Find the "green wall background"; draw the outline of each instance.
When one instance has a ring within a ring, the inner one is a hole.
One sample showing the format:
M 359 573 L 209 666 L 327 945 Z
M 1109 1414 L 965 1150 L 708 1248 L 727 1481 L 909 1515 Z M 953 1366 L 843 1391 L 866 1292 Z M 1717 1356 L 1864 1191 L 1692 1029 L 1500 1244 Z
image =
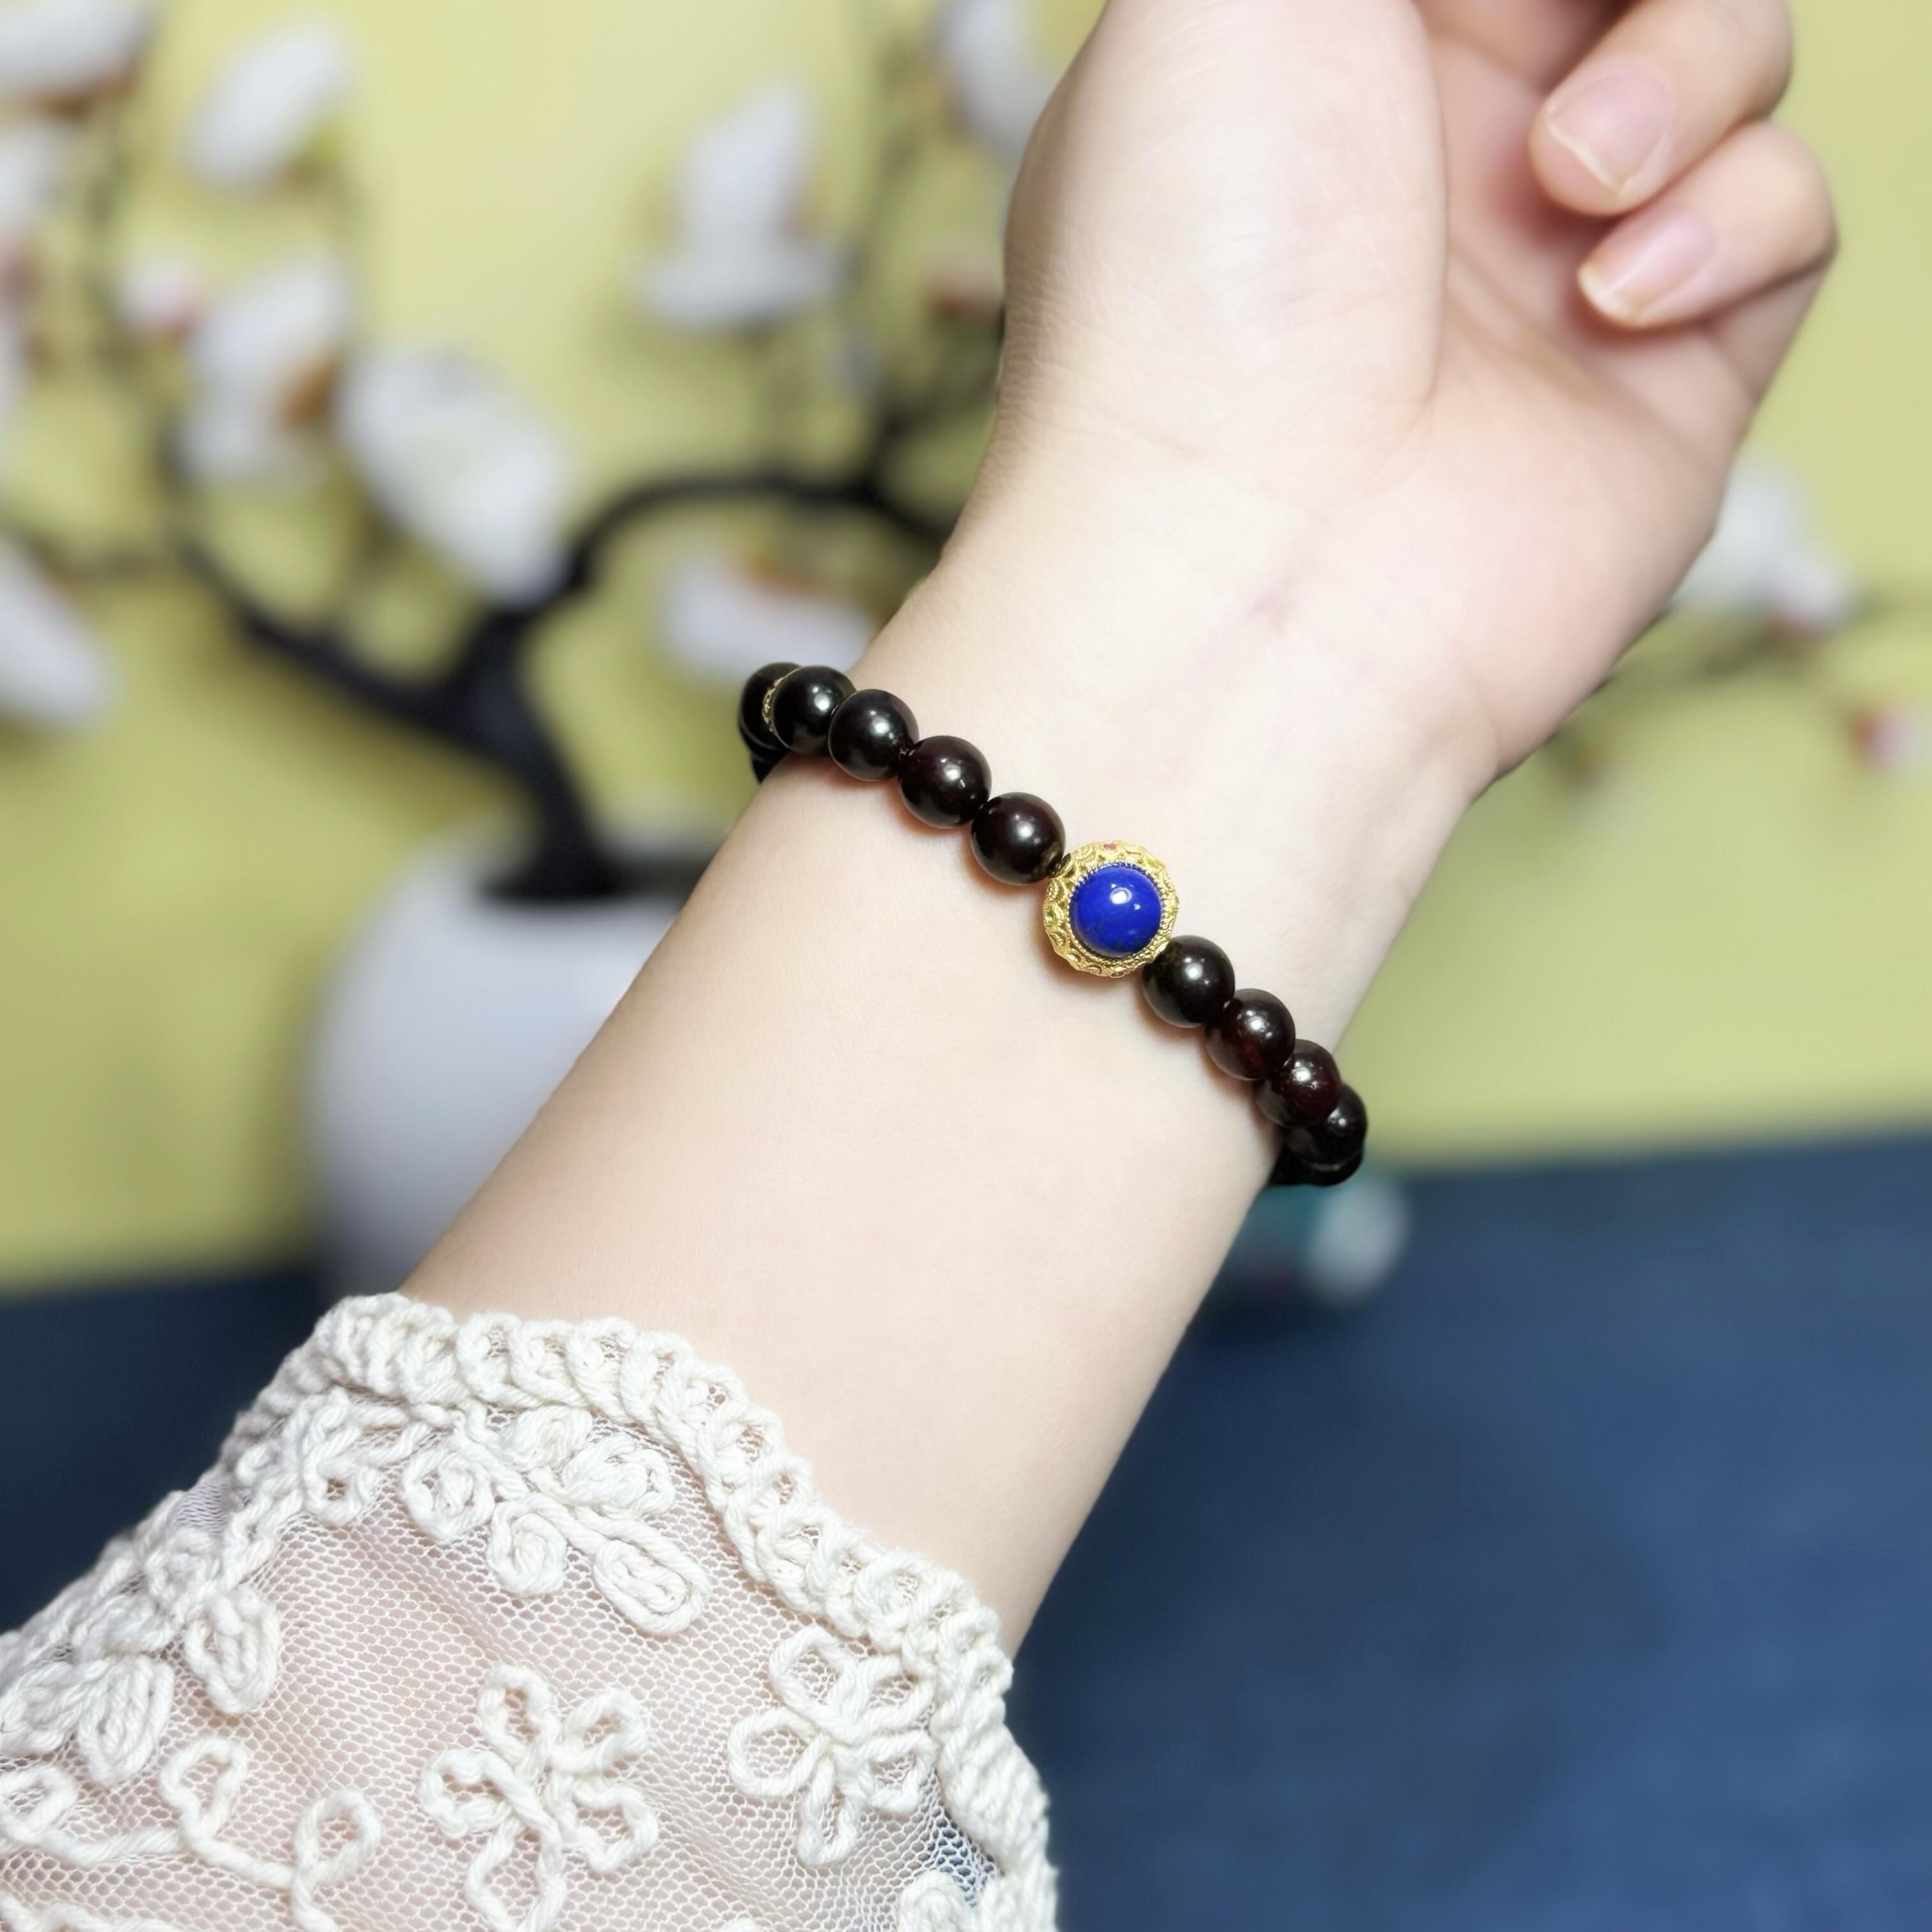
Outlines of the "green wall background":
M 128 592 L 95 602 L 126 679 L 118 712 L 88 736 L 0 741 L 0 1281 L 235 1263 L 297 1252 L 307 1238 L 297 1100 L 309 1013 L 338 949 L 400 861 L 436 832 L 504 806 L 488 782 L 245 656 L 189 592 Z M 1542 760 L 1499 785 L 1466 825 L 1352 1034 L 1348 1050 L 1390 1156 L 1429 1162 L 1859 1129 L 1932 1117 L 1932 777 L 1880 778 L 1856 764 L 1827 711 L 1774 682 L 1688 697 L 1619 732 L 1610 780 L 1581 795 Z M 756 429 L 734 351 L 653 336 L 626 309 L 628 271 L 662 232 L 664 185 L 682 137 L 750 82 L 778 71 L 810 77 L 834 129 L 853 126 L 862 97 L 843 3 L 743 0 L 704 10 L 608 0 L 340 0 L 332 10 L 360 45 L 364 83 L 348 135 L 358 172 L 376 186 L 374 294 L 380 333 L 469 347 L 571 431 L 589 488 L 600 479 L 748 444 Z M 1918 0 L 1802 1 L 1804 71 L 1788 114 L 1827 155 L 1843 199 L 1846 259 L 1759 440 L 1813 485 L 1828 536 L 1871 579 L 1932 577 L 1932 404 L 1922 318 L 1932 310 L 1932 125 L 1918 96 L 1932 64 L 1932 13 Z M 544 657 L 545 688 L 604 800 L 680 819 L 729 817 L 746 794 L 726 698 L 660 664 L 650 635 L 653 554 L 643 545 L 593 609 L 564 623 Z M 238 37 L 285 14 L 258 0 L 176 0 L 156 84 L 177 102 Z M 1839 688 L 1932 704 L 1932 637 L 1921 620 L 1844 648 Z M 824 198 L 835 211 L 854 158 L 833 141 Z M 1066 4 L 1050 26 L 1070 46 L 1083 10 Z

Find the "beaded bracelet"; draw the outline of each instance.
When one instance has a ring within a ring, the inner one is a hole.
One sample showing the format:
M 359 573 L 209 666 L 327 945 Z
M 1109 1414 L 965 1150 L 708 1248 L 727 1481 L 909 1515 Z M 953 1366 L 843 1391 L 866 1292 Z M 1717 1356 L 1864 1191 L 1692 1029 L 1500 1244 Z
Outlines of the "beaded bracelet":
M 1148 1004 L 1170 1024 L 1204 1028 L 1208 1056 L 1222 1072 L 1251 1083 L 1262 1114 L 1283 1131 L 1283 1145 L 1270 1184 L 1333 1186 L 1349 1179 L 1360 1166 L 1368 1124 L 1365 1107 L 1324 1048 L 1297 1037 L 1288 1009 L 1271 993 L 1238 987 L 1227 954 L 1203 938 L 1174 935 L 1178 898 L 1166 868 L 1144 849 L 1118 841 L 1099 841 L 1066 851 L 1061 819 L 1042 799 L 1018 791 L 992 796 L 988 761 L 968 741 L 950 736 L 920 736 L 908 706 L 884 690 L 855 691 L 850 680 L 834 669 L 774 662 L 755 672 L 743 687 L 738 728 L 760 783 L 784 755 L 827 755 L 850 777 L 875 782 L 896 778 L 905 804 L 921 821 L 936 827 L 967 827 L 972 850 L 984 871 L 1006 884 L 1046 886 L 1042 920 L 1053 950 L 1076 970 L 1114 979 L 1138 971 Z

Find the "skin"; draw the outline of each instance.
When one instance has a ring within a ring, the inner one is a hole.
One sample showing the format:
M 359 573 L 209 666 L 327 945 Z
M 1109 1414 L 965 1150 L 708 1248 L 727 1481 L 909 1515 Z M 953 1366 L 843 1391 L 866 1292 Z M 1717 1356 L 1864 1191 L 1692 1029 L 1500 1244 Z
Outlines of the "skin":
M 1118 836 L 1160 853 L 1180 886 L 1183 926 L 1226 944 L 1244 982 L 1280 992 L 1307 1037 L 1336 1041 L 1462 810 L 1550 734 L 1664 603 L 1709 531 L 1735 448 L 1816 290 L 1834 244 L 1830 199 L 1808 151 L 1768 120 L 1790 70 L 1790 25 L 1774 0 L 1112 0 L 1042 118 L 1018 180 L 1009 232 L 1010 341 L 998 423 L 956 541 L 856 674 L 988 753 L 996 784 L 1052 799 L 1073 842 Z M 973 1577 L 1018 1640 L 1268 1168 L 1271 1142 L 1246 1095 L 1124 986 L 1076 978 L 1046 952 L 1034 896 L 986 880 L 956 834 L 933 833 L 825 764 L 792 760 L 763 789 L 633 993 L 411 1286 L 459 1309 L 626 1318 L 684 1334 L 778 1411 L 836 1507 Z

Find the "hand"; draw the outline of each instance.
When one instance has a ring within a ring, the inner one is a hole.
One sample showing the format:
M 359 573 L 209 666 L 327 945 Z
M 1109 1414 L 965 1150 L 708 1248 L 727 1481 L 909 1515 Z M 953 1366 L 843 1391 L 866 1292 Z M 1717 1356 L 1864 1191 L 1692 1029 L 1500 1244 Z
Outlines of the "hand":
M 1000 788 L 1038 790 L 1064 812 L 1070 838 L 1144 842 L 1174 870 L 1185 926 L 1227 946 L 1243 980 L 1285 994 L 1303 1035 L 1334 1045 L 1468 796 L 1550 730 L 1670 592 L 1708 526 L 1736 441 L 1811 295 L 1831 242 L 1829 204 L 1804 151 L 1762 123 L 1786 65 L 1779 0 L 1643 0 L 1629 10 L 1582 0 L 1113 0 L 1037 130 L 1012 213 L 1010 352 L 994 443 L 956 541 L 868 653 L 859 676 L 904 694 L 925 727 L 978 742 Z M 630 1316 L 729 1360 L 788 1418 L 828 1494 L 892 1540 L 958 1564 L 1021 1628 L 1278 1150 L 1246 1089 L 1204 1066 L 1198 1042 L 1046 957 L 1036 897 L 988 880 L 951 834 L 928 832 L 819 761 L 789 760 L 762 790 L 625 1004 L 415 1284 L 457 1306 Z M 1680 265 L 1700 242 L 1703 265 L 1669 296 L 1638 261 L 1660 233 Z
M 1778 0 L 1113 0 L 1040 122 L 1018 184 L 1010 231 L 1010 329 L 1005 383 L 992 456 L 967 529 L 1019 501 L 1030 518 L 1066 504 L 1158 533 L 1264 613 L 1339 604 L 1351 617 L 1308 638 L 1290 621 L 1277 626 L 1286 656 L 1318 649 L 1324 691 L 1342 675 L 1450 756 L 1472 793 L 1543 741 L 1667 599 L 1708 532 L 1738 442 L 1817 288 L 1834 245 L 1831 199 L 1810 152 L 1768 120 L 1789 75 L 1790 28 Z
M 1803 152 L 1751 119 L 1777 92 L 1784 39 L 1772 0 L 1642 0 L 1598 58 L 1669 91 L 1670 130 L 1622 190 L 1601 98 L 1538 119 L 1544 92 L 1582 50 L 1590 1 L 1114 0 L 1040 126 L 1012 214 L 1010 356 L 994 446 L 958 540 L 868 654 L 860 676 L 902 693 L 926 728 L 980 742 L 1000 788 L 1038 789 L 1064 812 L 1071 837 L 1144 842 L 1174 870 L 1186 925 L 1227 945 L 1244 980 L 1284 993 L 1304 1035 L 1334 1044 L 1468 795 L 1548 730 L 1669 590 L 1708 524 L 1736 440 L 1809 296 L 1829 239 L 1828 210 Z M 955 1562 L 1022 1628 L 1277 1150 L 1246 1090 L 1204 1066 L 1197 1042 L 1046 957 L 1036 898 L 986 879 L 952 835 L 928 832 L 819 761 L 791 760 L 761 790 L 626 1002 L 415 1283 L 458 1306 L 627 1316 L 728 1360 L 786 1417 L 828 1494 L 891 1540 Z M 1656 196 L 1706 223 L 1714 253 L 1689 292 L 1639 314 L 1620 213 Z M 1594 250 L 1598 298 L 1630 319 L 1590 314 L 1574 278 Z M 1492 22 L 1502 56 L 1453 38 L 1458 18 Z

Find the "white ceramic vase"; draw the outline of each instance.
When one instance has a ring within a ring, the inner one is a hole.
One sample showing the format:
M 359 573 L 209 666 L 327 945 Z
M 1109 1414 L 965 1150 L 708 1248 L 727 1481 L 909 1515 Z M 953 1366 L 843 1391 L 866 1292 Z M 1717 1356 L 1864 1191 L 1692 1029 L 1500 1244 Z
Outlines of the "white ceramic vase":
M 503 868 L 501 844 L 473 837 L 437 846 L 406 868 L 350 946 L 322 1005 L 309 1070 L 307 1127 L 329 1288 L 338 1294 L 379 1292 L 397 1288 L 520 1133 L 613 1008 L 674 918 L 681 896 L 675 886 L 597 903 L 552 906 L 507 902 L 490 896 L 487 882 Z M 672 876 L 701 862 L 700 845 L 653 851 Z

